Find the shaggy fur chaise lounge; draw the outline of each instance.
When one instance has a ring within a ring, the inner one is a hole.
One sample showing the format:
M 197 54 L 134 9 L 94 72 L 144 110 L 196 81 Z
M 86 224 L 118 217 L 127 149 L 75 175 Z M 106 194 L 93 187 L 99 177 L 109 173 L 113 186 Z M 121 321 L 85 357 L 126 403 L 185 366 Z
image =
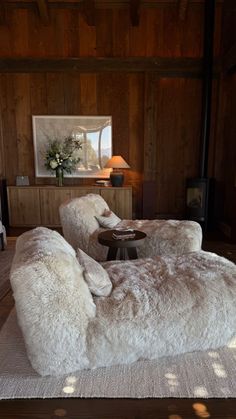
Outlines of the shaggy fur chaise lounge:
M 23 234 L 17 241 L 16 252 L 11 272 L 11 282 L 14 294 L 18 319 L 25 340 L 28 356 L 34 369 L 41 375 L 57 375 L 83 369 L 129 363 L 142 359 L 153 359 L 164 356 L 169 356 L 191 351 L 217 348 L 225 344 L 236 334 L 236 266 L 229 261 L 214 254 L 201 251 L 176 257 L 161 257 L 124 261 L 107 262 L 103 264 L 105 274 L 103 281 L 111 281 L 112 289 L 106 289 L 106 297 L 96 297 L 91 295 L 87 281 L 87 275 L 97 273 L 98 269 L 93 270 L 93 263 L 103 269 L 97 262 L 90 260 L 85 269 L 79 264 L 75 251 L 57 232 L 40 227 Z
M 99 261 L 106 261 L 107 248 L 99 244 L 97 239 L 98 233 L 104 230 L 100 224 L 104 225 L 106 218 L 109 226 L 109 217 L 104 217 L 103 214 L 109 211 L 109 207 L 103 198 L 97 194 L 89 194 L 79 198 L 75 198 L 62 204 L 59 209 L 62 228 L 64 236 L 74 249 L 80 248 L 93 258 Z M 201 250 L 202 238 L 202 231 L 200 225 L 194 221 L 164 220 L 120 220 L 117 216 L 110 227 L 119 227 L 130 228 L 143 231 L 148 235 L 144 245 L 137 249 L 139 257 L 150 257 L 160 255 L 179 255 L 190 252 Z

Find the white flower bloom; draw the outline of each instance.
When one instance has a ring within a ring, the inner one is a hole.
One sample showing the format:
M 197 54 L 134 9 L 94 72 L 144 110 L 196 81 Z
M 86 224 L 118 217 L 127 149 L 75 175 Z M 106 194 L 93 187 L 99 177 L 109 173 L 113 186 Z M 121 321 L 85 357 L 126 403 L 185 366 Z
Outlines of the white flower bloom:
M 50 166 L 53 170 L 54 169 L 58 166 L 58 164 L 56 160 L 51 160 L 50 162 Z
M 56 158 L 59 158 L 59 154 L 57 152 L 56 154 Z

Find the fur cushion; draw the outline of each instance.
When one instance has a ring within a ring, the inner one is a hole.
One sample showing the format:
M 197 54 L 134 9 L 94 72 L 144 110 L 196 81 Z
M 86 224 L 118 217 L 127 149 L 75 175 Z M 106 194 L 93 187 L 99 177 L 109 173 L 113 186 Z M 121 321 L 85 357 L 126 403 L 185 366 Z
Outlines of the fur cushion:
M 121 220 L 115 213 L 110 210 L 106 210 L 102 215 L 98 216 L 96 216 L 96 218 L 98 221 L 100 226 L 102 227 L 111 229 L 115 227 Z
M 15 300 L 18 320 L 24 336 L 28 356 L 34 369 L 41 375 L 57 375 L 90 366 L 86 351 L 86 332 L 89 320 L 96 315 L 96 308 L 91 294 L 83 278 L 83 270 L 76 259 L 74 250 L 63 238 L 59 233 L 40 227 L 25 233 L 17 239 L 16 253 L 13 262 L 10 278 Z
M 202 251 L 176 256 L 167 256 L 126 261 L 107 262 L 103 264 L 113 284 L 112 293 L 107 297 L 92 297 L 83 277 L 82 269 L 75 256 L 74 251 L 59 234 L 44 228 L 38 228 L 21 236 L 17 241 L 17 247 L 11 272 L 11 282 L 14 293 L 18 318 L 25 340 L 28 355 L 33 367 L 41 375 L 55 375 L 64 374 L 77 370 L 129 363 L 145 358 L 152 359 L 198 350 L 214 349 L 227 344 L 236 335 L 236 266 L 231 262 L 214 254 Z
M 91 319 L 87 332 L 87 346 L 90 362 L 90 368 L 131 363 L 139 359 L 153 359 L 164 356 L 172 356 L 190 351 L 213 349 L 224 345 L 231 341 L 236 335 L 236 268 L 235 264 L 215 254 L 202 251 L 175 257 L 161 257 L 124 261 L 107 262 L 103 264 L 107 271 L 113 283 L 113 290 L 110 297 L 95 299 L 97 311 L 96 318 Z
M 107 248 L 99 244 L 97 238 L 98 233 L 101 231 L 99 223 L 109 223 L 102 214 L 106 211 L 109 211 L 109 207 L 103 198 L 97 194 L 89 194 L 82 197 L 73 199 L 61 205 L 59 211 L 65 239 L 71 244 L 74 249 L 80 248 L 93 258 L 99 261 L 106 261 Z M 201 250 L 202 238 L 202 232 L 201 227 L 197 222 L 186 220 L 123 220 L 118 222 L 114 227 L 125 228 L 130 228 L 143 231 L 147 236 L 145 244 L 137 248 L 139 257 L 154 257 L 158 255 L 177 255 Z M 110 228 L 110 225 L 106 224 L 104 228 Z
M 94 295 L 99 296 L 108 296 L 111 292 L 112 288 L 112 284 L 110 280 L 109 276 L 105 269 L 97 262 L 80 249 L 78 249 L 77 253 L 77 257 L 80 264 L 84 269 L 84 278 L 87 283 L 90 290 Z
M 90 235 L 94 233 L 99 227 L 99 223 L 95 217 L 102 214 L 106 210 L 110 210 L 104 199 L 98 194 L 87 194 L 87 195 L 64 202 L 59 208 L 60 218 L 65 239 L 71 244 L 74 249 L 81 248 L 84 252 L 88 253 L 89 241 Z

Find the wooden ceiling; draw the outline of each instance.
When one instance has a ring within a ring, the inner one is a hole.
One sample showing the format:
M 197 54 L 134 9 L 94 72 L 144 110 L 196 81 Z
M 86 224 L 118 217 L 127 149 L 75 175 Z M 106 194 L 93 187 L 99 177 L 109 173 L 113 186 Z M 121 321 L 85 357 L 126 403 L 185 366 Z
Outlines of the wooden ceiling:
M 50 9 L 53 8 L 66 8 L 64 9 L 72 8 L 80 10 L 89 26 L 94 26 L 96 23 L 96 8 L 109 8 L 122 7 L 129 8 L 130 14 L 130 21 L 132 26 L 138 26 L 139 24 L 140 11 L 141 7 L 158 7 L 166 5 L 172 5 L 177 8 L 179 19 L 183 21 L 186 19 L 187 11 L 189 3 L 203 3 L 208 0 L 0 0 L 0 25 L 3 25 L 7 23 L 7 10 L 14 8 L 33 8 L 38 14 L 43 25 L 50 25 Z M 215 0 L 219 3 L 223 3 L 223 0 Z

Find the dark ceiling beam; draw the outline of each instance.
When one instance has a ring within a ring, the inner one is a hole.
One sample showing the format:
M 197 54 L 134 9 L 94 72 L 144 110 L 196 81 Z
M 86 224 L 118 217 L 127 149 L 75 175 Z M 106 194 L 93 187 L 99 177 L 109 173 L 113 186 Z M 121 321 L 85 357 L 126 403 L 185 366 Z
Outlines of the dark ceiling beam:
M 141 1 L 139 0 L 130 0 L 130 19 L 132 26 L 139 26 L 140 14 L 140 7 Z
M 89 26 L 95 26 L 95 13 L 96 15 L 95 8 L 95 4 L 94 0 L 83 0 L 80 4 L 80 10 L 86 22 Z
M 112 0 L 108 1 L 106 0 L 95 0 L 96 9 L 119 8 L 129 8 L 130 0 Z M 48 1 L 50 8 L 71 9 L 80 9 L 83 0 L 69 0 L 59 1 L 55 0 L 51 1 Z M 175 7 L 177 2 L 181 0 L 158 0 L 152 1 L 144 0 L 140 0 L 142 8 L 156 8 L 169 7 L 172 3 Z M 35 0 L 28 1 L 20 0 L 21 1 L 13 0 L 5 0 L 9 7 L 14 8 L 19 8 L 30 9 L 34 8 L 35 4 Z M 188 4 L 204 4 L 205 0 L 188 0 Z M 216 4 L 222 4 L 224 0 L 216 0 Z
M 47 0 L 36 0 L 37 2 L 38 9 L 39 15 L 41 20 L 44 25 L 48 25 L 50 22 L 50 18 L 48 4 Z
M 6 25 L 6 4 L 4 0 L 0 1 L 0 25 Z
M 187 9 L 189 1 L 190 0 L 179 0 L 179 19 L 183 21 L 186 19 Z
M 128 72 L 154 72 L 164 77 L 183 77 L 202 78 L 202 60 L 194 58 L 169 58 L 165 57 L 119 58 L 104 58 L 84 57 L 82 58 L 59 58 L 51 59 L 29 58 L 4 58 L 0 59 L 0 73 L 17 73 L 52 72 L 62 72 L 66 71 L 86 73 L 94 72 L 92 73 L 121 71 Z M 218 63 L 215 63 L 214 71 L 215 75 L 219 75 L 219 68 Z

